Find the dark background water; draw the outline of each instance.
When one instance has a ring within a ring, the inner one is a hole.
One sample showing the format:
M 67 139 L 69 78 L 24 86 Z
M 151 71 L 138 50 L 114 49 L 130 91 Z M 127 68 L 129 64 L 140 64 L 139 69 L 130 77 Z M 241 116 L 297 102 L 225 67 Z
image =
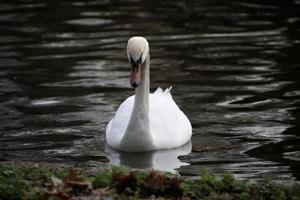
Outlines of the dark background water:
M 194 134 L 192 140 L 194 148 L 200 150 L 189 153 L 190 148 L 178 158 L 185 164 L 174 165 L 182 175 L 195 176 L 202 167 L 218 171 L 229 170 L 238 177 L 251 177 L 257 179 L 267 176 L 279 181 L 300 180 L 299 86 L 300 44 L 300 0 L 284 0 L 192 0 L 188 1 L 176 0 L 151 1 L 89 0 L 68 1 L 64 0 L 0 0 L 0 161 L 15 160 L 62 163 L 98 168 L 112 162 L 112 154 L 105 146 L 105 127 L 122 101 L 134 92 L 129 85 L 129 67 L 126 56 L 126 42 L 132 35 L 143 35 L 149 40 L 151 51 L 151 90 L 161 87 L 173 86 L 172 96 L 192 122 Z M 117 155 L 118 159 L 132 158 L 121 163 L 128 163 L 141 167 L 140 163 L 164 162 L 165 153 L 159 154 L 144 155 L 137 159 L 131 155 Z

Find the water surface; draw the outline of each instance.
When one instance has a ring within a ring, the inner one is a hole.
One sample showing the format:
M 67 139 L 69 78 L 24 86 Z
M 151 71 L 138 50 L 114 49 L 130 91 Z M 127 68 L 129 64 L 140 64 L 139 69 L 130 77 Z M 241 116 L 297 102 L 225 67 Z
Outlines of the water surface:
M 239 178 L 250 177 L 256 179 L 267 177 L 281 181 L 300 180 L 299 98 L 300 94 L 299 79 L 300 23 L 299 19 L 300 1 L 269 0 L 221 1 L 216 0 L 172 1 L 121 1 L 79 0 L 75 1 L 59 0 L 18 0 L 14 1 L 4 0 L 0 2 L 0 160 L 21 160 L 26 161 L 64 163 L 88 167 L 101 168 L 110 162 L 114 164 L 123 164 L 139 168 L 149 168 L 154 167 L 173 171 L 175 167 L 179 173 L 188 176 L 196 176 L 201 168 L 208 168 L 217 171 L 229 170 Z M 192 122 L 194 135 L 191 141 L 195 151 L 191 152 L 191 145 L 178 150 L 137 155 L 122 154 L 109 150 L 105 145 L 105 126 L 114 114 L 119 104 L 133 92 L 129 84 L 129 66 L 126 56 L 126 42 L 132 35 L 141 35 L 146 37 L 150 43 L 151 61 L 151 92 L 159 86 L 165 88 L 173 85 L 172 93 L 175 100 Z M 168 166 L 164 158 L 172 158 Z

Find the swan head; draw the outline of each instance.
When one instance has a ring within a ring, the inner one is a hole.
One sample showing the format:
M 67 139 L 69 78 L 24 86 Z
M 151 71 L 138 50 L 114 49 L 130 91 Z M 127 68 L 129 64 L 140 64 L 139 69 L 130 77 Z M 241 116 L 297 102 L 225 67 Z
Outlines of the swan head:
M 127 49 L 127 54 L 129 62 L 131 65 L 131 71 L 130 82 L 132 86 L 133 87 L 137 87 L 140 83 L 140 76 L 142 64 L 144 63 L 149 53 L 149 47 L 148 43 L 146 39 L 142 37 L 133 37 L 128 40 Z

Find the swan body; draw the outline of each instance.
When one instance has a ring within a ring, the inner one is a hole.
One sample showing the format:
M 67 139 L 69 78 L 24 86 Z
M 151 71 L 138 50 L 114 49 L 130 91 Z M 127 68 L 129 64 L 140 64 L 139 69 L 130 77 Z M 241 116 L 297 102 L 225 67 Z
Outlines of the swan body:
M 121 104 L 112 120 L 108 124 L 106 128 L 106 140 L 108 145 L 113 148 L 123 151 L 139 152 L 140 151 L 149 151 L 174 148 L 179 147 L 185 144 L 190 140 L 192 133 L 192 127 L 190 122 L 184 113 L 180 109 L 174 101 L 170 92 L 170 88 L 163 91 L 160 87 L 153 93 L 149 95 L 149 77 L 150 59 L 148 43 L 146 39 L 142 37 L 133 37 L 128 41 L 127 52 L 129 61 L 132 65 L 131 76 L 131 85 L 136 88 L 135 91 L 135 95 L 129 97 Z

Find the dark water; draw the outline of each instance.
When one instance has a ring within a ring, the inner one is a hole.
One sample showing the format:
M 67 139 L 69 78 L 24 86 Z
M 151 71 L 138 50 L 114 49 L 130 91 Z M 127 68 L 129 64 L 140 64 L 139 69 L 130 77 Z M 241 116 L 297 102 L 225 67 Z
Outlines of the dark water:
M 123 164 L 138 168 L 156 168 L 170 170 L 177 168 L 182 175 L 195 176 L 201 168 L 207 168 L 217 171 L 229 170 L 239 177 L 251 177 L 257 179 L 267 176 L 280 181 L 300 180 L 300 121 L 299 116 L 300 76 L 300 0 L 252 0 L 235 1 L 231 0 L 157 1 L 79 0 L 75 1 L 59 0 L 0 0 L 0 160 L 18 160 L 44 162 L 64 163 L 94 168 L 100 168 L 108 164 Z M 194 135 L 191 143 L 179 149 L 152 153 L 136 154 L 122 154 L 106 148 L 104 137 L 105 127 L 122 101 L 134 92 L 129 85 L 129 66 L 126 56 L 126 41 L 133 35 L 143 35 L 150 41 L 151 55 L 151 90 L 161 87 L 173 86 L 173 97 L 192 122 Z M 196 149 L 204 151 L 190 153 L 192 144 Z

